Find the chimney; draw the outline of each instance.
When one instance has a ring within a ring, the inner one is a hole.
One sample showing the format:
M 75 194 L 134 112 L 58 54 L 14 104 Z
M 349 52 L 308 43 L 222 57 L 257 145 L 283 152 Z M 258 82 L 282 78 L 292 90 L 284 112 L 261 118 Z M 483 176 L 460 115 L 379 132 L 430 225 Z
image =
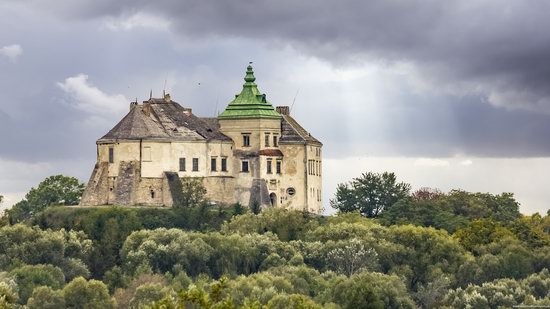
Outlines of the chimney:
M 165 94 L 164 97 L 165 102 L 171 102 L 171 98 L 170 94 Z
M 130 110 L 134 109 L 138 105 L 137 100 L 135 102 L 131 102 L 130 105 Z
M 287 106 L 277 106 L 276 109 L 277 112 L 283 115 L 289 115 L 289 107 Z
M 150 116 L 151 108 L 151 106 L 149 102 L 144 102 L 143 107 L 143 112 L 146 116 Z

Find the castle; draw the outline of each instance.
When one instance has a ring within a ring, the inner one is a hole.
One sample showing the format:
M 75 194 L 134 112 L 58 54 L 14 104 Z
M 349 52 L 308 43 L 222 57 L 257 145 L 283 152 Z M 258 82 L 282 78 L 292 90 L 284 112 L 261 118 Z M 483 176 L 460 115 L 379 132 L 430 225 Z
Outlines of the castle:
M 178 189 L 181 193 L 181 178 L 191 177 L 200 179 L 206 189 L 209 200 L 218 203 L 231 204 L 239 202 L 246 207 L 258 202 L 262 207 L 280 207 L 317 213 L 322 212 L 322 143 L 309 134 L 289 113 L 289 106 L 274 107 L 258 89 L 252 67 L 248 65 L 243 89 L 217 118 L 196 117 L 191 109 L 174 102 L 168 94 L 161 98 L 151 98 L 141 104 L 130 102 L 130 111 L 115 127 L 97 141 L 97 161 L 80 203 L 84 206 L 117 205 L 171 206 L 177 203 Z

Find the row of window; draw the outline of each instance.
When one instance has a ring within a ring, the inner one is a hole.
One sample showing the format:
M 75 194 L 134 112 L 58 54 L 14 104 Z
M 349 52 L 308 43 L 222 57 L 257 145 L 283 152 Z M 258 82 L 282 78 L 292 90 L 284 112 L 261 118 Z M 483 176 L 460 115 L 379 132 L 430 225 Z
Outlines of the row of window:
M 179 171 L 183 172 L 187 171 L 186 159 L 186 157 L 179 158 Z M 241 160 L 241 172 L 250 172 L 250 165 L 248 160 Z M 273 159 L 267 157 L 266 162 L 267 170 L 267 174 L 273 174 Z M 218 157 L 212 157 L 210 167 L 212 172 L 216 172 L 218 169 Z M 275 162 L 275 174 L 282 174 L 282 160 L 278 159 Z M 192 172 L 199 172 L 199 158 L 192 158 Z M 227 172 L 227 157 L 222 157 L 220 161 L 220 171 Z M 114 163 L 114 150 L 111 146 L 109 149 L 109 163 Z
M 308 174 L 311 175 L 321 176 L 322 167 L 321 166 L 321 161 L 317 160 L 308 160 Z
M 272 174 L 273 172 L 272 167 L 273 159 L 269 158 L 267 159 L 266 160 L 267 174 Z M 277 158 L 275 165 L 275 170 L 276 174 L 281 174 L 282 166 L 282 160 L 278 159 Z
M 273 134 L 269 133 L 265 133 L 264 140 L 264 146 L 267 147 L 271 147 L 270 141 L 271 142 L 272 140 L 272 147 L 278 147 L 278 135 L 274 133 Z M 251 133 L 242 133 L 243 141 L 243 147 L 249 147 L 250 145 L 250 141 Z
M 317 200 L 315 201 L 321 202 L 322 200 L 321 190 L 313 188 L 310 188 L 310 196 L 315 198 Z
M 186 158 L 180 158 L 179 161 L 179 171 L 184 173 L 187 169 L 186 164 Z M 216 157 L 212 157 L 211 160 L 211 171 L 216 172 L 218 168 L 218 158 Z M 225 172 L 227 172 L 227 159 L 226 157 L 222 157 L 220 161 L 221 161 L 220 167 L 220 171 Z M 195 172 L 199 171 L 199 158 L 192 158 L 192 171 Z

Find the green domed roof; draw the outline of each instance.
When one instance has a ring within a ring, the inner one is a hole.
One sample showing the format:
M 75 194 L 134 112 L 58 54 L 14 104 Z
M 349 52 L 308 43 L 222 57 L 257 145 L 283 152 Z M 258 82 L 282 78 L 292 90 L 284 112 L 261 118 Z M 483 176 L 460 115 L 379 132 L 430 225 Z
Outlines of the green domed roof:
M 260 93 L 255 82 L 255 78 L 252 66 L 249 65 L 246 72 L 245 81 L 243 88 L 240 94 L 236 95 L 235 99 L 229 103 L 227 107 L 217 118 L 222 119 L 257 118 L 272 118 L 277 119 L 282 117 L 267 100 L 265 94 Z

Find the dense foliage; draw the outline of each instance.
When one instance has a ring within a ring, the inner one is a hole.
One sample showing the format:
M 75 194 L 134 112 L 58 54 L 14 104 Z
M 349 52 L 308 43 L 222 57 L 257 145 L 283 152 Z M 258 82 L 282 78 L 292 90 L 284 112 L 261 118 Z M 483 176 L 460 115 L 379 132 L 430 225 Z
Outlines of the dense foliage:
M 84 184 L 79 182 L 77 178 L 60 175 L 55 175 L 47 178 L 39 184 L 36 188 L 32 188 L 26 195 L 24 199 L 11 207 L 8 211 L 8 215 L 11 223 L 20 222 L 30 218 L 47 207 L 54 205 L 77 205 L 79 202 L 85 188 Z
M 0 228 L 0 308 L 196 308 L 510 308 L 517 305 L 550 305 L 550 215 L 520 215 L 517 203 L 511 194 L 496 195 L 458 191 L 444 193 L 428 188 L 410 194 L 404 185 L 403 195 L 391 205 L 382 207 L 375 218 L 369 218 L 368 212 L 356 210 L 328 217 L 281 209 L 264 209 L 256 214 L 240 205 L 224 208 L 208 206 L 201 198 L 198 205 L 187 205 L 171 209 L 151 208 L 97 207 L 93 208 L 49 207 L 25 220 L 25 224 L 6 225 Z
M 411 188 L 409 184 L 398 182 L 394 173 L 385 172 L 380 174 L 369 172 L 363 174 L 359 177 L 354 179 L 348 183 L 339 184 L 337 187 L 335 198 L 330 201 L 331 206 L 343 212 L 349 212 L 358 211 L 363 215 L 369 217 L 376 217 L 385 210 L 389 208 L 398 201 L 408 195 Z

